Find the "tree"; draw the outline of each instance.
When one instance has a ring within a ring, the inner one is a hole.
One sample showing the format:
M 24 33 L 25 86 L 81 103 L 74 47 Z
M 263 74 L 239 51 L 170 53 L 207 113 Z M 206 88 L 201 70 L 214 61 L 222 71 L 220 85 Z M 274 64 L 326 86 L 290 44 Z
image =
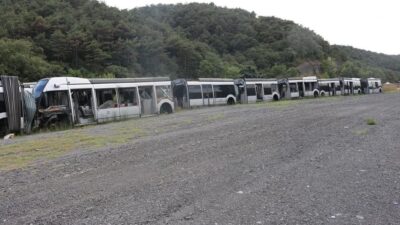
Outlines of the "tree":
M 33 44 L 31 42 L 24 40 L 20 40 L 0 39 L 0 73 L 3 74 L 18 76 L 24 81 L 34 81 L 54 73 L 61 70 L 59 67 L 52 65 L 45 61 L 45 59 L 43 55 L 35 51 Z

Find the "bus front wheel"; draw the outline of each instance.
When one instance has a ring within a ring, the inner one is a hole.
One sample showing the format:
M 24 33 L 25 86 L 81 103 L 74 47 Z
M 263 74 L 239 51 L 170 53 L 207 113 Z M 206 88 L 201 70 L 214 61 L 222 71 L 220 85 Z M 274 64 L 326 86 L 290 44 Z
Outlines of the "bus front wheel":
M 235 102 L 233 98 L 229 98 L 227 102 L 228 105 L 234 105 L 235 103 Z

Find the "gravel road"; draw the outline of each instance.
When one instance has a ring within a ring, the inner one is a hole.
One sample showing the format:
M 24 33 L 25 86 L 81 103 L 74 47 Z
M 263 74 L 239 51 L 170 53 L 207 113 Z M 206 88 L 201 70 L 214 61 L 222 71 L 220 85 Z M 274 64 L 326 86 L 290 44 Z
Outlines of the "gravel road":
M 197 109 L 163 116 L 133 120 L 147 129 L 150 134 L 133 138 L 121 145 L 110 145 L 96 149 L 78 149 L 67 155 L 57 159 L 38 163 L 30 167 L 0 173 L 0 224 L 213 224 L 400 224 L 400 94 L 382 94 L 376 95 L 310 99 L 263 104 L 243 105 Z M 131 123 L 120 122 L 85 128 L 93 132 L 110 132 L 117 127 L 121 129 Z M 378 123 L 372 126 L 366 124 L 369 117 Z M 56 134 L 41 134 L 43 138 Z

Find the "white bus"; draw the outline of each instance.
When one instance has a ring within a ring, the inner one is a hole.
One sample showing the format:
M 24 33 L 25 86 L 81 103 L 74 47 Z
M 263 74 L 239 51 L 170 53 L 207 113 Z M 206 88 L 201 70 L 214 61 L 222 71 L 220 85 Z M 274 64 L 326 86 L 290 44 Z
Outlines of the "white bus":
M 231 105 L 236 103 L 237 89 L 232 79 L 219 79 L 205 78 L 201 78 L 197 81 L 187 81 L 182 79 L 173 81 L 173 89 L 175 101 L 177 105 L 183 108 L 198 107 L 202 106 L 223 105 Z
M 336 78 L 332 78 L 328 79 L 319 79 L 318 82 L 320 94 L 320 96 L 330 96 L 341 95 L 342 91 L 342 89 L 340 83 L 340 79 Z
M 169 78 L 141 78 L 107 79 L 90 79 L 70 77 L 54 77 L 40 80 L 34 88 L 33 92 L 38 108 L 38 119 L 41 126 L 49 126 L 59 123 L 65 123 L 75 125 L 82 125 L 142 116 L 163 113 L 172 113 L 174 110 L 174 105 L 172 100 L 171 83 Z
M 290 96 L 291 98 L 306 97 L 315 96 L 313 97 L 318 97 L 319 95 L 318 82 L 317 77 L 313 76 L 307 76 L 309 77 L 295 78 L 288 78 L 287 83 L 288 81 Z
M 343 95 L 360 94 L 362 93 L 361 83 L 361 79 L 359 78 L 341 78 L 342 93 Z
M 361 82 L 362 90 L 364 94 L 381 93 L 382 91 L 382 86 L 381 79 L 377 78 L 365 78 L 361 80 Z
M 242 79 L 235 80 L 236 85 L 238 86 L 240 99 L 242 103 L 254 103 L 258 101 L 268 101 L 273 100 L 278 101 L 281 97 L 281 93 L 279 89 L 279 83 L 277 79 L 250 78 L 246 78 Z

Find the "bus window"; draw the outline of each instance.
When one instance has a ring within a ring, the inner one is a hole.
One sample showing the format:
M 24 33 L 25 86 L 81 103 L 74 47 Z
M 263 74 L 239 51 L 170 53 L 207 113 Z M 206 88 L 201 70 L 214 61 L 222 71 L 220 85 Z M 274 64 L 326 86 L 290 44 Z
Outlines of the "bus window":
M 271 91 L 274 92 L 278 92 L 278 85 L 276 84 L 271 84 Z
M 119 96 L 119 106 L 122 107 L 137 106 L 138 104 L 136 92 L 136 88 L 121 88 L 118 90 Z
M 39 81 L 36 85 L 33 90 L 33 95 L 35 99 L 36 99 L 40 97 L 47 83 L 48 83 L 48 79 L 43 79 Z
M 311 87 L 311 83 L 307 82 L 305 82 L 305 91 L 312 91 Z
M 156 86 L 156 92 L 158 100 L 158 102 L 163 99 L 172 99 L 171 88 L 170 86 L 166 85 L 164 86 Z
M 255 87 L 254 85 L 248 85 L 246 86 L 247 92 L 247 96 L 256 96 L 256 92 Z
M 202 99 L 202 94 L 200 85 L 188 85 L 189 93 L 189 98 L 192 99 Z
M 98 108 L 100 109 L 104 109 L 117 107 L 116 93 L 115 89 L 97 89 L 96 92 Z
M 311 84 L 311 91 L 317 89 L 317 84 L 318 86 L 317 82 L 313 82 L 309 84 Z
M 217 98 L 225 98 L 229 95 L 234 95 L 235 97 L 235 89 L 234 85 L 213 85 L 215 94 L 216 99 Z
M 3 93 L 0 93 L 0 113 L 6 112 L 5 102 L 4 95 Z
M 264 95 L 271 95 L 272 93 L 272 91 L 271 84 L 264 84 Z
M 296 83 L 291 83 L 289 84 L 290 88 L 290 92 L 298 92 L 298 91 Z
M 42 108 L 47 108 L 51 106 L 69 106 L 69 102 L 68 91 L 52 91 L 48 92 L 45 92 L 46 97 L 44 99 L 46 100 L 41 102 L 42 104 L 41 103 Z
M 329 84 L 327 83 L 323 83 L 318 86 L 320 86 L 320 90 L 322 90 L 326 92 L 329 92 L 330 90 Z

